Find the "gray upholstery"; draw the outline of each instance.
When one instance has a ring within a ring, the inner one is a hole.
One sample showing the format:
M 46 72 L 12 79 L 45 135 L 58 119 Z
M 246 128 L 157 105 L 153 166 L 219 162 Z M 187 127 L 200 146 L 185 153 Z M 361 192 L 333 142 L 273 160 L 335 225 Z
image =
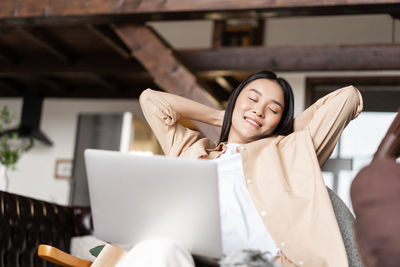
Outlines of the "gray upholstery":
M 353 228 L 353 224 L 355 220 L 354 216 L 352 214 L 346 205 L 331 189 L 327 188 L 339 226 L 345 246 L 350 267 L 362 267 L 363 265 L 359 256 L 354 237 Z

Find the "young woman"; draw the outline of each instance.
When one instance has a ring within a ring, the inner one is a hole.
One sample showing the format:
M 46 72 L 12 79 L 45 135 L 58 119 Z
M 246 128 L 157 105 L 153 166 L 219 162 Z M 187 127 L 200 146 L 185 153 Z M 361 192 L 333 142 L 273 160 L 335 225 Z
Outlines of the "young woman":
M 294 120 L 293 116 L 294 104 L 292 89 L 285 80 L 268 71 L 262 71 L 250 76 L 240 84 L 230 98 L 226 110 L 217 110 L 179 96 L 147 89 L 141 94 L 140 103 L 146 118 L 166 155 L 176 157 L 198 158 L 216 160 L 218 165 L 222 236 L 224 254 L 229 254 L 235 251 L 248 249 L 261 251 L 265 257 L 275 260 L 284 266 L 348 266 L 345 248 L 321 173 L 320 166 L 329 158 L 341 133 L 350 120 L 356 117 L 362 109 L 362 98 L 357 89 L 351 86 L 337 90 L 320 99 Z M 120 266 L 127 266 L 128 262 L 143 261 L 147 252 L 150 261 L 141 263 L 150 266 L 177 266 L 194 266 L 189 253 L 177 243 L 166 241 L 142 243 L 133 248 Z M 184 127 L 177 122 L 181 118 L 195 120 L 222 127 L 220 142 L 216 144 L 199 133 Z M 163 257 L 157 257 L 161 262 L 153 262 L 157 256 L 157 246 L 162 248 Z

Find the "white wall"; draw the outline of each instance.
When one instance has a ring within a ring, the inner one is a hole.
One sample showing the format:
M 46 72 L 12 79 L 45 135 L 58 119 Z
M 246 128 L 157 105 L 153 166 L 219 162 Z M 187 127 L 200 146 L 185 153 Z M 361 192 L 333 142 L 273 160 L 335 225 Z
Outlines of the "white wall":
M 280 18 L 271 18 L 266 20 L 264 30 L 264 44 L 268 46 L 314 45 L 357 44 L 363 43 L 365 44 L 372 43 L 388 43 L 392 42 L 392 18 L 388 15 L 353 15 L 349 16 L 329 16 Z
M 400 20 L 398 19 L 396 20 L 395 21 L 395 22 L 393 26 L 394 28 L 394 42 L 400 42 Z
M 161 33 L 162 37 L 175 49 L 188 48 L 207 48 L 211 47 L 212 41 L 213 26 L 213 22 L 208 20 L 201 20 L 197 21 L 195 20 L 193 21 L 178 21 L 156 22 L 149 22 L 148 25 L 152 27 L 159 33 Z
M 76 130 L 78 113 L 96 113 L 119 112 L 131 111 L 135 117 L 144 119 L 137 100 L 97 100 L 75 99 L 45 99 L 43 106 L 41 128 L 44 133 L 53 141 L 54 145 L 50 147 L 37 142 L 34 147 L 23 156 L 17 164 L 17 170 L 9 170 L 10 186 L 10 191 L 15 193 L 49 201 L 61 204 L 68 204 L 69 200 L 70 188 L 69 181 L 62 179 L 56 179 L 54 176 L 55 163 L 57 159 L 73 159 Z M 7 105 L 14 114 L 19 118 L 22 105 L 22 99 L 1 98 L 0 101 L 0 106 Z

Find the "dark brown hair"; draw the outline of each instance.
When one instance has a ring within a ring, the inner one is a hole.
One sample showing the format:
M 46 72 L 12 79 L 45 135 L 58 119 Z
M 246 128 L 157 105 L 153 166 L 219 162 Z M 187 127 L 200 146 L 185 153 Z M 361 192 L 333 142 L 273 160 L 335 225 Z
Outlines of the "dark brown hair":
M 288 135 L 293 132 L 294 112 L 294 98 L 291 86 L 285 79 L 279 77 L 273 72 L 264 70 L 251 75 L 240 83 L 228 100 L 228 104 L 226 108 L 220 137 L 220 142 L 225 142 L 228 138 L 231 126 L 232 118 L 233 111 L 235 107 L 236 101 L 240 93 L 243 89 L 247 85 L 251 82 L 258 79 L 267 79 L 272 81 L 276 81 L 281 87 L 283 91 L 284 97 L 284 108 L 282 116 L 280 122 L 272 134 L 275 135 Z

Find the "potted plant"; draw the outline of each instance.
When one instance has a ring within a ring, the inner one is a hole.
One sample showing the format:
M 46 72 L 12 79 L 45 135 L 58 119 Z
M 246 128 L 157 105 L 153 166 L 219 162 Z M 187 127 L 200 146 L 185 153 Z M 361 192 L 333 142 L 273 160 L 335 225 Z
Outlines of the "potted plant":
M 32 138 L 25 139 L 19 138 L 18 133 L 14 132 L 7 131 L 12 124 L 13 118 L 10 113 L 7 106 L 4 106 L 0 111 L 0 190 L 4 191 L 8 191 L 9 183 L 7 172 L 9 168 L 15 169 L 15 166 L 22 154 L 27 151 L 33 146 L 33 142 Z

